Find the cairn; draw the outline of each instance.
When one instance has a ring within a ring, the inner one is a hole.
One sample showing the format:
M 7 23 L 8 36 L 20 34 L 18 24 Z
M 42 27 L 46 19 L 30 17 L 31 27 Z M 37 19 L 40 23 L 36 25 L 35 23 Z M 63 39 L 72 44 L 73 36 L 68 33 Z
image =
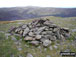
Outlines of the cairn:
M 42 43 L 44 47 L 45 46 L 49 46 L 52 42 L 53 41 L 60 40 L 64 40 L 70 37 L 70 32 L 68 28 L 62 28 L 58 26 L 52 22 L 48 19 L 44 20 L 45 19 L 38 19 L 40 20 L 35 20 L 30 23 L 21 25 L 18 27 L 16 27 L 9 31 L 16 33 L 14 34 L 18 34 L 21 35 L 24 39 L 26 41 L 31 41 L 29 43 L 36 45 L 40 45 L 38 44 Z

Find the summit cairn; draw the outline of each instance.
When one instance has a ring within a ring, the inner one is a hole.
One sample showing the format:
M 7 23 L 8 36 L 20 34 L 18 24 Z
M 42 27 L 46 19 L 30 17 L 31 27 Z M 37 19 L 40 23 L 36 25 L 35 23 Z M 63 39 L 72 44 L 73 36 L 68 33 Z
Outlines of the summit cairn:
M 45 19 L 40 19 L 38 20 L 34 20 L 30 23 L 21 25 L 19 27 L 15 27 L 14 30 L 13 28 L 11 32 L 15 32 L 13 33 L 21 35 L 24 39 L 25 41 L 29 41 L 30 44 L 36 45 L 43 44 L 43 46 L 47 47 L 48 46 L 53 42 L 51 41 L 61 40 L 65 40 L 70 37 L 70 32 L 68 28 L 63 28 L 58 26 L 52 22 L 48 19 L 44 20 Z

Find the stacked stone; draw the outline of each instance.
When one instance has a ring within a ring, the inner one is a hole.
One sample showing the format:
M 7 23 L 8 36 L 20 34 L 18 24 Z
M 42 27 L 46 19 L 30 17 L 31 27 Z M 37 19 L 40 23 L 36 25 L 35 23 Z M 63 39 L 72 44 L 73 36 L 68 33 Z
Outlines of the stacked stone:
M 17 33 L 15 34 L 21 34 L 19 35 L 23 36 L 25 41 L 31 41 L 28 43 L 31 43 L 35 45 L 38 45 L 42 43 L 44 47 L 45 46 L 49 46 L 52 42 L 52 41 L 59 40 L 64 40 L 68 38 L 69 36 L 70 38 L 70 32 L 68 28 L 62 28 L 58 26 L 52 22 L 48 19 L 44 20 L 45 19 L 41 19 L 39 20 L 35 20 L 30 23 L 21 25 L 18 27 L 14 28 L 13 32 Z

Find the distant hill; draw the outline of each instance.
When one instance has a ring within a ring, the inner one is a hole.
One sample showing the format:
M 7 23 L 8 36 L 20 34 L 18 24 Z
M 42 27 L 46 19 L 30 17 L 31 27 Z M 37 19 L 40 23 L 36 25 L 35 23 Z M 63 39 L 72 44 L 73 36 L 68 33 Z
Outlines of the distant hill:
M 44 7 L 35 7 L 31 6 L 33 7 L 29 6 L 27 7 L 19 7 L 5 8 L 0 8 L 0 21 L 5 21 L 12 20 L 16 20 L 27 19 L 41 17 L 48 16 L 52 16 L 65 17 L 76 17 L 76 8 L 58 8 Z

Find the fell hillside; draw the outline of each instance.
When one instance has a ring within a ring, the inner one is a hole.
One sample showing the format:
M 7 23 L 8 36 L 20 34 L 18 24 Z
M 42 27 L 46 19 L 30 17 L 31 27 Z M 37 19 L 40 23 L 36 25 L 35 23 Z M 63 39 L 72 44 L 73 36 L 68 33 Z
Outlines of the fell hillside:
M 44 7 L 37 7 L 29 6 L 27 7 L 19 7 L 5 8 L 0 8 L 0 21 L 4 21 L 13 20 L 19 20 L 24 19 L 22 20 L 27 19 L 34 18 L 48 16 L 52 16 L 65 17 L 75 17 L 76 15 L 76 8 L 58 8 Z

